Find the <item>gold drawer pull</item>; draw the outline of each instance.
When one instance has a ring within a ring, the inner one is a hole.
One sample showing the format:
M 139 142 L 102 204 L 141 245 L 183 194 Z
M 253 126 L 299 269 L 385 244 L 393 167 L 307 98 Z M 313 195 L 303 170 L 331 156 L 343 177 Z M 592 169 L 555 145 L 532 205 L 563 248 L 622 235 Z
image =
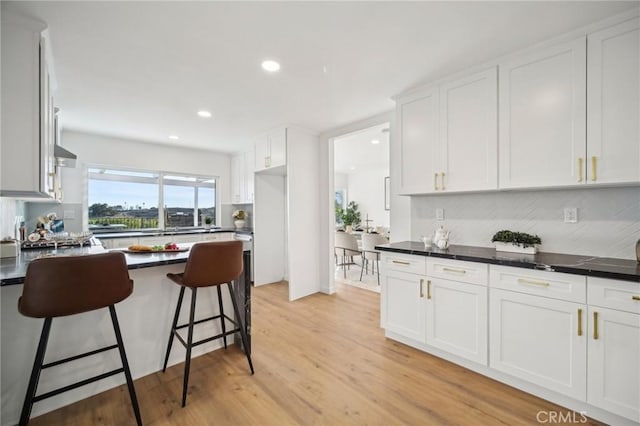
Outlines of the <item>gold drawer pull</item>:
M 434 190 L 439 190 L 438 183 L 438 173 L 434 173 Z
M 582 171 L 583 165 L 583 160 L 580 156 L 580 158 L 578 158 L 578 182 L 582 182 L 583 180 L 583 175 Z
M 593 338 L 594 340 L 598 340 L 599 336 L 598 331 L 598 312 L 594 312 L 593 317 L 594 315 L 594 327 Z
M 445 173 L 443 172 L 442 171 L 441 176 L 442 190 L 443 190 L 447 189 L 445 187 Z
M 410 262 L 401 261 L 397 260 L 392 260 L 392 263 L 404 265 L 410 265 Z
M 548 282 L 538 281 L 520 278 L 518 278 L 517 281 L 518 283 L 523 284 L 534 285 L 538 286 L 549 287 L 550 283 Z
M 448 272 L 458 273 L 462 274 L 466 274 L 467 271 L 462 269 L 456 269 L 444 267 L 443 270 L 443 271 Z
M 597 158 L 596 156 L 592 156 L 592 181 L 596 181 L 597 179 L 596 166 Z
M 431 293 L 431 280 L 428 280 L 427 283 L 427 299 L 431 299 L 432 298 Z
M 582 336 L 583 332 L 582 327 L 582 309 L 578 309 L 578 332 L 577 330 L 578 336 Z
M 420 279 L 419 288 L 419 297 L 422 298 L 424 297 L 423 288 L 424 279 Z
M 632 300 L 636 301 L 640 301 L 640 296 L 638 296 L 634 295 L 633 297 L 632 295 Z

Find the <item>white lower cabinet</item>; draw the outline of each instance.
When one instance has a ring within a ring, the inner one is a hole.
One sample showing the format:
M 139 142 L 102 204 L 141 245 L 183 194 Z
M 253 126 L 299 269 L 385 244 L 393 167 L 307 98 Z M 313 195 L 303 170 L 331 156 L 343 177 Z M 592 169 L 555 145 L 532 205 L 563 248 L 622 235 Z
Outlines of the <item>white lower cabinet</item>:
M 382 310 L 386 330 L 421 343 L 425 343 L 426 333 L 426 308 L 424 288 L 425 277 L 420 275 L 395 271 L 388 271 L 381 277 L 382 291 L 385 296 L 381 299 L 383 303 Z
M 429 277 L 427 281 L 427 316 L 426 320 L 427 328 L 426 340 L 427 344 L 487 366 L 487 287 Z
M 586 305 L 497 289 L 491 289 L 490 294 L 491 315 L 489 323 L 490 345 L 490 367 L 527 381 L 583 401 L 586 396 L 586 353 L 587 349 L 586 326 Z

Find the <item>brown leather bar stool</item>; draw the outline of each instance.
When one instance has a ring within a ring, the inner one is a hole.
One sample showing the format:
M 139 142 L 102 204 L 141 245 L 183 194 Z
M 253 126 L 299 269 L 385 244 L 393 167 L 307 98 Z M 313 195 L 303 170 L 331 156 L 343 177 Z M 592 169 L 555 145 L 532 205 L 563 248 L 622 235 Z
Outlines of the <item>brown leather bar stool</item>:
M 242 323 L 235 296 L 231 282 L 239 277 L 243 270 L 242 241 L 221 242 L 199 243 L 192 246 L 187 262 L 184 273 L 176 274 L 168 273 L 167 277 L 181 286 L 176 309 L 169 337 L 163 370 L 166 369 L 174 337 L 178 339 L 186 349 L 186 356 L 183 383 L 182 408 L 186 405 L 186 400 L 190 366 L 191 351 L 194 347 L 223 337 L 225 349 L 227 348 L 226 336 L 239 332 L 251 372 L 254 373 L 251 357 L 248 348 L 246 331 Z M 211 317 L 199 320 L 194 319 L 196 303 L 197 288 L 216 286 L 218 298 L 219 314 Z M 193 343 L 193 325 L 216 319 L 220 319 L 222 333 Z M 185 288 L 191 288 L 191 303 L 188 323 L 177 326 Z M 221 289 L 222 284 L 227 284 L 237 321 L 224 314 Z M 186 343 L 177 331 L 188 326 L 188 335 Z M 235 326 L 234 330 L 226 331 L 225 319 Z
M 23 315 L 34 318 L 44 318 L 44 323 L 19 423 L 24 426 L 28 423 L 33 403 L 120 373 L 124 372 L 137 424 L 142 425 L 137 399 L 124 347 L 114 304 L 126 299 L 132 292 L 133 282 L 129 277 L 125 258 L 122 253 L 114 252 L 102 254 L 83 256 L 57 257 L 36 259 L 28 264 L 22 295 L 18 301 L 18 310 Z M 53 318 L 72 315 L 99 309 L 108 307 L 113 325 L 117 344 L 112 345 L 56 361 L 44 363 L 45 354 Z M 117 348 L 119 350 L 122 367 L 64 387 L 36 396 L 36 392 L 41 370 Z

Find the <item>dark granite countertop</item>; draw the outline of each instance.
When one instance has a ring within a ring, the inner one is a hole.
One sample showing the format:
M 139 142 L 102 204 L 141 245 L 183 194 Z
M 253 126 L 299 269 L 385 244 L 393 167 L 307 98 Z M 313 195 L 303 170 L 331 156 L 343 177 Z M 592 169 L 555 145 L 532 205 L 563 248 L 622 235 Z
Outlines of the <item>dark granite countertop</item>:
M 100 245 L 95 245 L 88 247 L 72 247 L 53 249 L 33 249 L 20 251 L 17 257 L 13 258 L 4 258 L 0 259 L 0 286 L 22 284 L 26 274 L 27 267 L 30 261 L 43 256 L 69 256 L 86 255 L 103 253 L 107 251 L 122 251 L 122 249 L 115 249 L 109 250 L 105 249 Z M 189 250 L 184 252 L 170 253 L 155 253 L 151 252 L 131 253 L 125 253 L 126 261 L 129 269 L 136 269 L 182 263 L 186 263 L 189 254 Z M 180 243 L 178 247 L 185 248 L 190 248 L 194 243 Z
M 134 237 L 146 237 L 170 235 L 184 235 L 193 234 L 216 233 L 231 232 L 243 234 L 253 234 L 253 228 L 247 228 L 221 227 L 217 227 L 209 230 L 198 228 L 173 231 L 154 230 L 144 231 L 120 231 L 104 233 L 95 233 L 94 236 L 99 239 L 127 238 Z
M 497 251 L 493 248 L 453 245 L 444 251 L 437 248 L 425 249 L 423 242 L 404 241 L 376 246 L 378 250 L 383 251 L 468 261 L 531 269 L 545 270 L 549 271 L 638 282 L 640 282 L 640 264 L 633 260 L 553 253 L 540 252 L 534 255 L 504 252 Z

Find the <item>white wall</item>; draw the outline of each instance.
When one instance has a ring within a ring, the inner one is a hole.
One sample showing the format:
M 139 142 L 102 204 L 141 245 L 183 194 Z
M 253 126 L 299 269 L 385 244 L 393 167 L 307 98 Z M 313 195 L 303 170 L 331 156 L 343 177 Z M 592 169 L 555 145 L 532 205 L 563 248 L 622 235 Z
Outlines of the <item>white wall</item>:
M 334 176 L 334 188 L 337 189 L 347 189 L 348 185 L 348 175 L 344 173 L 335 173 Z
M 365 220 L 367 216 L 373 221 L 368 223 L 370 227 L 381 226 L 388 228 L 390 225 L 390 211 L 384 209 L 384 178 L 389 176 L 388 170 L 367 170 L 358 172 L 350 173 L 347 176 L 347 198 L 348 202 L 355 201 L 358 205 L 361 216 L 362 226 L 366 225 Z
M 497 231 L 505 229 L 539 235 L 542 240 L 540 251 L 631 259 L 635 259 L 635 243 L 640 237 L 640 187 L 621 187 L 617 188 L 598 188 L 528 191 L 493 192 L 455 195 L 421 196 L 412 197 L 412 240 L 418 240 L 421 235 L 433 232 L 441 224 L 451 231 L 450 244 L 491 247 L 491 237 Z M 565 207 L 577 207 L 579 220 L 577 224 L 563 223 L 563 211 Z M 435 221 L 436 208 L 444 208 L 444 221 Z
M 181 173 L 187 173 L 218 176 L 218 193 L 220 204 L 226 204 L 231 202 L 230 173 L 230 158 L 228 154 L 182 147 L 176 142 L 176 147 L 161 145 L 156 145 L 140 141 L 72 131 L 64 131 L 62 135 L 62 145 L 78 156 L 77 168 L 63 168 L 62 179 L 65 202 L 86 204 L 86 189 L 87 185 L 86 168 L 87 164 L 91 164 Z M 221 217 L 217 217 L 216 223 L 221 223 Z M 219 216 L 221 209 L 216 209 Z M 84 224 L 87 220 L 85 211 Z

